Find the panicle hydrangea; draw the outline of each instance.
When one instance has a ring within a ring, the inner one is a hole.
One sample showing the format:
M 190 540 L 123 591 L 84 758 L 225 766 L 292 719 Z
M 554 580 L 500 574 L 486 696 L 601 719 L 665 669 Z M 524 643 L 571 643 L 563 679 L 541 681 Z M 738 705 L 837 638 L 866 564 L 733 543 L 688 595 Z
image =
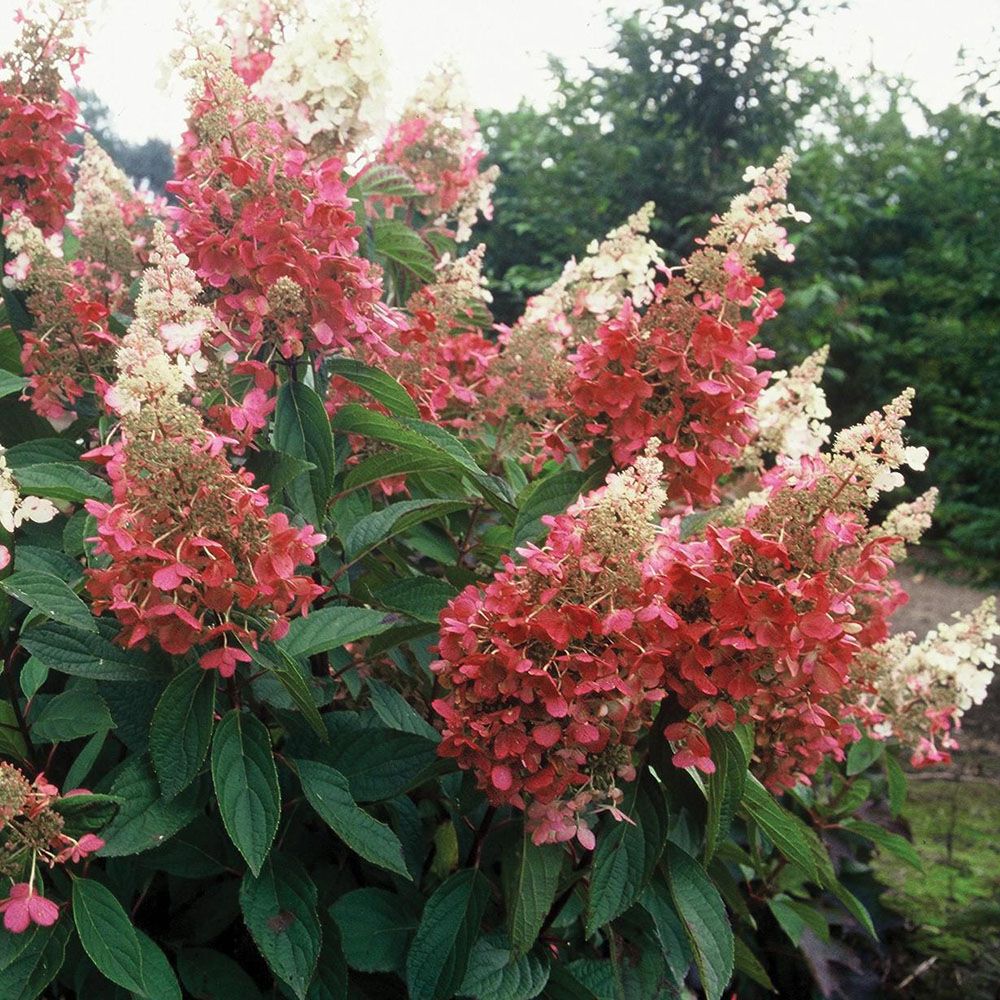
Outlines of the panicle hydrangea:
M 342 155 L 361 146 L 380 128 L 385 116 L 384 104 L 388 88 L 387 63 L 370 4 L 365 0 L 325 0 L 318 4 L 282 4 L 280 10 L 268 10 L 268 5 L 261 5 L 265 17 L 273 24 L 268 64 L 254 84 L 254 92 L 278 109 L 291 133 L 314 153 Z
M 902 540 L 893 548 L 893 558 L 898 562 L 906 557 L 906 545 L 918 545 L 924 533 L 930 528 L 939 493 L 937 487 L 932 487 L 913 501 L 898 504 L 889 512 L 878 530 L 883 534 L 897 537 Z
M 44 896 L 38 871 L 39 862 L 53 868 L 57 864 L 80 861 L 104 846 L 104 840 L 92 833 L 85 833 L 76 838 L 66 831 L 64 819 L 59 809 L 59 800 L 86 792 L 79 788 L 62 795 L 41 773 L 30 783 L 20 770 L 6 762 L 0 762 L 0 873 L 14 881 L 6 898 L 0 901 L 4 927 L 12 933 L 23 933 L 32 925 L 51 926 L 59 917 L 59 905 Z M 27 876 L 29 881 L 17 881 Z
M 823 347 L 789 370 L 772 372 L 771 381 L 758 397 L 753 410 L 757 425 L 757 436 L 741 457 L 740 466 L 754 470 L 762 468 L 765 455 L 780 455 L 796 459 L 819 452 L 828 442 L 831 429 L 825 422 L 832 415 L 820 384 L 829 352 L 829 347 Z
M 171 189 L 181 203 L 173 211 L 177 223 L 176 240 L 210 295 L 230 345 L 241 355 L 276 354 L 295 359 L 307 349 L 329 355 L 358 340 L 376 348 L 397 320 L 382 302 L 380 269 L 358 255 L 357 227 L 338 159 L 328 159 L 311 166 L 304 148 L 279 125 L 229 66 L 227 52 L 202 46 L 189 72 L 198 87 Z
M 952 621 L 941 624 L 917 644 L 912 633 L 897 635 L 866 652 L 863 662 L 870 674 L 870 695 L 861 701 L 861 709 L 875 736 L 882 738 L 893 737 L 912 750 L 911 762 L 916 768 L 950 761 L 950 751 L 959 747 L 954 735 L 964 712 L 985 700 L 997 661 L 996 637 L 1000 635 L 995 598 L 989 598 L 967 616 L 956 612 Z
M 11 469 L 10 470 L 4 450 L 0 445 L 0 528 L 11 534 L 25 522 L 46 523 L 52 520 L 59 512 L 51 500 L 30 495 L 23 495 Z M 10 552 L 4 547 L 5 555 L 0 570 L 10 562 Z
M 207 319 L 197 300 L 197 283 L 160 228 L 154 237 L 156 266 L 147 274 L 136 306 L 137 315 L 117 355 L 119 377 L 106 399 L 122 418 L 115 441 L 86 456 L 106 465 L 114 494 L 111 504 L 88 500 L 87 508 L 97 521 L 97 552 L 108 557 L 106 564 L 89 568 L 86 580 L 96 614 L 110 610 L 121 622 L 120 642 L 127 647 L 155 640 L 167 653 L 182 654 L 198 645 L 201 665 L 231 677 L 239 663 L 251 659 L 243 644 L 255 645 L 260 636 L 281 637 L 291 616 L 302 613 L 324 589 L 296 568 L 314 563 L 314 547 L 325 539 L 310 526 L 294 527 L 284 513 L 267 514 L 267 494 L 254 488 L 249 472 L 231 469 L 224 450 L 229 440 L 207 431 L 198 412 L 184 400 L 195 386 L 197 350 L 185 356 L 184 345 L 197 344 Z M 190 338 L 177 335 L 185 329 L 195 331 Z
M 11 49 L 0 55 L 0 216 L 20 210 L 47 235 L 60 230 L 71 201 L 72 187 L 69 166 L 75 148 L 67 138 L 77 126 L 78 107 L 74 98 L 64 87 L 60 74 L 62 66 L 68 66 L 74 74 L 82 62 L 83 50 L 72 39 L 86 12 L 87 0 L 36 0 L 30 20 L 19 14 L 19 33 Z
M 609 478 L 608 485 L 576 502 L 565 514 L 549 519 L 550 531 L 544 547 L 528 546 L 519 550 L 520 562 L 505 558 L 503 569 L 482 589 L 470 585 L 441 612 L 440 660 L 431 665 L 446 693 L 433 704 L 445 724 L 440 752 L 475 772 L 478 784 L 494 804 L 510 803 L 525 810 L 536 843 L 577 839 L 586 847 L 593 847 L 592 816 L 602 808 L 617 813 L 622 795 L 617 783 L 635 778 L 631 749 L 651 721 L 654 704 L 662 697 L 664 665 L 660 637 L 668 628 L 656 612 L 636 614 L 635 605 L 641 582 L 641 561 L 656 535 L 652 520 L 665 498 L 659 486 L 660 462 L 642 457 L 635 468 Z
M 391 352 L 383 359 L 368 357 L 369 362 L 379 363 L 404 386 L 417 403 L 422 418 L 462 430 L 476 427 L 483 411 L 488 409 L 500 387 L 495 365 L 497 345 L 482 332 L 492 321 L 488 308 L 491 299 L 482 270 L 485 248 L 482 244 L 465 255 L 454 260 L 446 256 L 437 265 L 434 282 L 417 291 L 406 304 L 411 325 L 386 340 Z
M 405 173 L 420 195 L 415 204 L 438 226 L 455 224 L 455 239 L 460 243 L 468 240 L 478 217 L 492 219 L 491 197 L 499 172 L 497 165 L 481 171 L 480 166 L 486 154 L 474 115 L 465 98 L 465 88 L 455 67 L 446 65 L 437 68 L 428 75 L 404 110 L 401 120 L 390 128 L 381 152 L 380 161 L 397 166 Z M 386 205 L 395 200 L 387 198 Z

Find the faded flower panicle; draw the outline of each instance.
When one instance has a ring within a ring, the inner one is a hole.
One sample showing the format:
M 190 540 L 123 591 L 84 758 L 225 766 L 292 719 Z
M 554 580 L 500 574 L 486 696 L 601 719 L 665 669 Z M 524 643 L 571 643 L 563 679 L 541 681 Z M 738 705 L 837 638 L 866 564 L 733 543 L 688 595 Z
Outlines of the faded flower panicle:
M 917 545 L 926 531 L 931 527 L 933 514 L 937 504 L 939 492 L 936 487 L 932 487 L 913 501 L 899 504 L 890 511 L 878 530 L 883 534 L 891 536 L 898 536 L 902 541 L 893 548 L 893 558 L 898 562 L 905 558 L 907 545 Z
M 77 838 L 66 832 L 64 820 L 58 809 L 58 801 L 86 791 L 80 788 L 63 795 L 40 773 L 31 784 L 19 769 L 6 762 L 0 762 L 0 873 L 14 881 L 7 896 L 0 903 L 5 928 L 12 933 L 24 933 L 31 925 L 50 926 L 58 919 L 59 909 L 56 903 L 45 897 L 41 890 L 38 863 L 53 867 L 57 864 L 80 861 L 104 846 L 104 840 L 92 833 L 86 833 Z
M 761 392 L 754 406 L 754 414 L 757 424 L 757 435 L 742 457 L 740 464 L 745 468 L 757 470 L 762 466 L 765 455 L 779 455 L 794 459 L 819 452 L 829 440 L 831 429 L 825 422 L 832 415 L 820 384 L 829 352 L 829 347 L 822 347 L 790 370 L 771 372 L 771 383 Z
M 47 235 L 60 230 L 73 195 L 69 164 L 75 148 L 67 139 L 77 124 L 77 103 L 62 83 L 63 66 L 75 73 L 82 61 L 83 50 L 73 39 L 86 12 L 87 0 L 38 1 L 32 6 L 32 18 L 19 18 L 19 33 L 11 48 L 0 56 L 0 216 L 20 210 Z
M 375 29 L 376 21 L 367 0 L 327 0 L 315 5 L 299 4 L 291 18 L 286 12 L 276 24 L 282 29 L 279 39 L 269 50 L 270 63 L 254 86 L 255 92 L 275 106 L 296 138 L 319 154 L 342 153 L 360 148 L 384 122 L 388 81 L 383 47 Z
M 495 166 L 479 171 L 485 152 L 475 117 L 464 96 L 465 89 L 456 68 L 445 65 L 437 68 L 428 75 L 406 107 L 399 122 L 391 127 L 383 145 L 380 161 L 398 166 L 406 175 L 419 193 L 418 206 L 438 226 L 455 224 L 455 237 L 459 244 L 468 240 L 478 217 L 492 219 L 491 196 L 500 170 Z M 381 199 L 391 206 L 395 199 Z
M 0 446 L 0 528 L 11 534 L 25 522 L 46 523 L 52 520 L 59 512 L 51 500 L 30 495 L 22 495 L 20 489 L 8 464 L 2 446 Z M 10 562 L 10 552 L 4 547 L 6 555 L 5 564 Z
M 895 738 L 912 752 L 911 763 L 916 767 L 949 762 L 950 752 L 958 747 L 955 735 L 965 711 L 985 700 L 997 661 L 996 637 L 1000 635 L 995 598 L 990 597 L 968 615 L 955 614 L 952 621 L 942 623 L 917 644 L 911 633 L 894 636 L 865 654 L 864 663 L 870 673 L 871 694 L 861 702 L 874 736 Z

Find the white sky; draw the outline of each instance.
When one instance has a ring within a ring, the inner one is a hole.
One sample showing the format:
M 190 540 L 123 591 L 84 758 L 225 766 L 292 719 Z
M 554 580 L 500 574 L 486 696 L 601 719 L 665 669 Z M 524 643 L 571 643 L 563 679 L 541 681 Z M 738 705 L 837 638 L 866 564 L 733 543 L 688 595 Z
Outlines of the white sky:
M 626 12 L 635 6 L 634 0 L 376 0 L 395 99 L 401 102 L 433 63 L 452 56 L 465 74 L 473 102 L 479 107 L 512 108 L 522 96 L 542 105 L 551 93 L 545 62 L 547 53 L 555 53 L 573 64 L 587 58 L 599 58 L 612 37 L 604 13 L 609 7 Z M 842 72 L 856 74 L 871 60 L 882 71 L 905 74 L 916 82 L 918 95 L 934 109 L 957 97 L 961 86 L 956 71 L 956 54 L 963 45 L 984 55 L 998 43 L 994 27 L 1000 23 L 1000 0 L 854 0 L 851 10 L 826 17 L 802 44 L 802 55 L 822 54 Z M 115 131 L 132 142 L 156 135 L 175 142 L 183 129 L 185 89 L 163 69 L 166 56 L 175 45 L 174 25 L 181 10 L 181 0 L 95 0 L 90 52 L 81 77 L 82 84 L 96 91 L 112 110 Z M 20 7 L 30 12 L 33 0 L 0 0 L 0 51 L 8 34 L 13 11 Z

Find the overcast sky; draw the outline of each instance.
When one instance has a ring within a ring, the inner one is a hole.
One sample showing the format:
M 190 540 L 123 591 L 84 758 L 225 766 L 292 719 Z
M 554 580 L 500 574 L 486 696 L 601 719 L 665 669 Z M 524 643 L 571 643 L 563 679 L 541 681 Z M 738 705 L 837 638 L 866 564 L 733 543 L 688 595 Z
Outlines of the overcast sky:
M 475 105 L 510 108 L 522 97 L 543 104 L 552 93 L 545 67 L 545 53 L 554 53 L 573 63 L 600 56 L 612 37 L 605 14 L 608 7 L 627 12 L 635 7 L 633 0 L 376 0 L 395 99 L 402 100 L 433 63 L 451 55 L 463 70 Z M 936 108 L 955 98 L 960 89 L 955 57 L 961 46 L 986 54 L 994 26 L 1000 22 L 1000 0 L 855 0 L 849 11 L 830 16 L 818 23 L 812 38 L 801 41 L 802 56 L 822 54 L 844 73 L 856 74 L 871 60 L 883 71 L 905 74 L 916 82 L 919 97 Z M 184 116 L 184 90 L 161 69 L 175 42 L 174 26 L 181 8 L 181 0 L 95 0 L 94 27 L 81 83 L 97 92 L 111 108 L 115 130 L 126 139 L 137 141 L 156 135 L 174 142 L 181 133 Z M 31 0 L 0 0 L 0 41 L 6 41 L 13 11 L 20 6 L 30 12 Z

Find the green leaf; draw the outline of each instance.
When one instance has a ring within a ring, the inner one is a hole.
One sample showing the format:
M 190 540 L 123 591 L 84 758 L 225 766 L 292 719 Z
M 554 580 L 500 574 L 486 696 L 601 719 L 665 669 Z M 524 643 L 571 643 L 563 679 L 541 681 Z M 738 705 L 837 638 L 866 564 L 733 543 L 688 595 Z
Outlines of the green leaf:
M 666 872 L 671 897 L 688 939 L 707 1000 L 719 1000 L 731 978 L 734 966 L 734 938 L 721 897 L 699 863 L 674 844 L 668 843 L 666 850 Z
M 849 747 L 847 757 L 846 770 L 847 776 L 852 777 L 865 771 L 876 761 L 880 758 L 885 751 L 885 743 L 866 736 Z
M 894 818 L 900 814 L 906 802 L 907 788 L 906 775 L 897 758 L 892 753 L 887 753 L 885 757 L 885 763 L 887 778 L 889 803 L 891 812 Z
M 367 608 L 329 606 L 312 612 L 308 615 L 293 620 L 285 637 L 275 645 L 292 657 L 305 657 L 338 649 L 347 643 L 378 634 L 398 624 L 398 617 Z
M 434 281 L 434 258 L 430 251 L 418 234 L 408 224 L 395 220 L 375 219 L 374 224 L 374 247 L 378 254 L 403 266 L 425 282 Z
M 11 373 L 20 374 L 23 370 L 20 360 L 21 344 L 13 328 L 8 325 L 8 319 L 5 304 L 0 304 L 0 368 Z
M 822 940 L 829 940 L 829 927 L 824 917 L 807 903 L 800 902 L 784 896 L 778 896 L 768 900 L 768 906 L 778 923 L 796 947 L 800 944 L 802 933 L 807 929 L 811 930 Z
M 878 940 L 878 935 L 868 911 L 858 898 L 839 882 L 835 881 L 826 887 L 844 906 L 873 940 Z
M 34 438 L 6 449 L 5 455 L 8 465 L 16 471 L 23 467 L 51 463 L 68 463 L 78 465 L 80 449 L 65 438 Z
M 465 977 L 473 944 L 478 936 L 480 924 L 489 895 L 488 882 L 478 871 L 467 869 L 454 874 L 438 887 L 428 900 L 407 956 L 406 977 L 410 1000 L 447 1000 L 459 989 Z
M 10 595 L 48 618 L 72 627 L 96 633 L 97 625 L 88 607 L 61 578 L 48 573 L 25 569 L 18 569 L 0 582 L 0 587 Z
M 321 917 L 322 946 L 316 972 L 307 992 L 307 1000 L 344 1000 L 348 995 L 348 969 L 341 944 L 339 928 L 332 918 L 324 913 Z
M 365 516 L 354 524 L 343 540 L 346 557 L 352 561 L 364 553 L 413 526 L 426 520 L 439 518 L 469 507 L 469 502 L 431 499 L 399 501 Z
M 667 811 L 662 786 L 647 773 L 627 790 L 620 808 L 631 821 L 617 821 L 599 837 L 592 862 L 587 902 L 586 931 L 587 937 L 622 914 L 634 904 L 650 879 L 662 852 L 667 832 Z
M 368 678 L 366 682 L 373 709 L 387 727 L 397 731 L 410 733 L 430 740 L 436 743 L 440 741 L 440 735 L 431 725 L 422 718 L 402 695 L 392 688 L 375 678 Z
M 16 393 L 20 393 L 27 384 L 27 380 L 6 370 L 0 369 L 0 398 Z
M 18 544 L 16 553 L 18 571 L 29 570 L 54 576 L 62 582 L 68 584 L 72 589 L 83 577 L 83 569 L 78 560 L 58 550 L 23 544 Z
M 14 945 L 13 954 L 5 955 L 0 970 L 0 995 L 6 1000 L 35 1000 L 40 997 L 59 972 L 64 962 L 69 933 L 65 921 L 60 921 L 51 927 L 35 926 L 19 935 L 4 932 L 5 945 Z
M 104 481 L 88 473 L 77 464 L 56 462 L 35 464 L 16 469 L 15 476 L 23 494 L 29 494 L 56 500 L 78 503 L 90 498 L 109 503 L 112 499 L 110 486 Z
M 533 955 L 515 955 L 505 945 L 502 935 L 492 934 L 480 938 L 472 949 L 467 973 L 458 991 L 459 995 L 473 997 L 477 1000 L 532 1000 L 541 993 L 548 981 L 549 975 L 549 964 Z
M 251 978 L 234 960 L 219 952 L 203 948 L 184 948 L 178 954 L 177 962 L 179 974 L 184 987 L 195 1000 L 263 1000 L 262 996 Z
M 652 920 L 656 938 L 660 945 L 661 953 L 666 961 L 675 981 L 679 984 L 683 982 L 692 960 L 692 955 L 688 944 L 685 930 L 674 906 L 666 881 L 653 880 L 643 891 L 638 904 L 648 913 Z
M 380 163 L 369 167 L 356 181 L 350 190 L 352 197 L 366 199 L 376 196 L 407 198 L 419 197 L 419 193 L 404 170 L 395 164 Z
M 240 903 L 247 928 L 271 970 L 303 1000 L 319 959 L 322 936 L 317 910 L 319 892 L 300 861 L 273 850 L 256 878 L 250 871 L 244 876 L 240 890 Z
M 746 815 L 756 823 L 778 850 L 790 861 L 799 866 L 811 881 L 819 883 L 820 877 L 814 850 L 814 840 L 818 839 L 803 821 L 780 805 L 754 775 L 750 774 L 746 779 L 742 808 Z
M 297 506 L 308 521 L 315 525 L 322 524 L 324 511 L 331 494 L 335 470 L 335 455 L 329 419 L 322 401 L 316 392 L 301 382 L 290 381 L 281 386 L 277 398 L 273 436 L 274 447 L 279 451 L 310 463 L 315 467 L 306 475 L 294 480 L 290 487 Z
M 518 497 L 518 513 L 514 525 L 513 546 L 518 547 L 530 541 L 537 541 L 545 535 L 548 529 L 541 521 L 542 516 L 562 513 L 576 499 L 588 478 L 585 472 L 569 469 L 562 469 L 552 474 L 529 484 Z
M 94 734 L 77 754 L 66 775 L 64 785 L 68 788 L 75 788 L 81 786 L 89 774 L 104 747 L 109 730 Z
M 31 725 L 32 737 L 42 742 L 51 743 L 64 742 L 114 728 L 114 723 L 107 706 L 91 684 L 67 690 L 46 702 L 38 717 Z
M 193 781 L 201 768 L 209 749 L 213 728 L 216 682 L 215 672 L 193 665 L 176 676 L 161 695 L 153 715 L 149 736 L 149 752 L 165 801 L 170 801 Z
M 51 808 L 63 817 L 65 832 L 76 839 L 86 833 L 97 833 L 109 824 L 119 810 L 120 804 L 119 800 L 113 796 L 90 793 L 80 793 L 70 796 L 66 796 L 53 801 Z M 71 789 L 71 784 L 66 782 Z
M 262 449 L 248 454 L 245 467 L 254 477 L 254 485 L 259 488 L 264 485 L 269 486 L 271 495 L 276 496 L 290 483 L 299 477 L 305 475 L 316 468 L 315 464 L 288 454 L 267 449 Z
M 734 962 L 736 970 L 759 985 L 772 992 L 777 992 L 766 970 L 752 950 L 739 936 L 734 936 Z
M 0 753 L 24 761 L 28 760 L 26 743 L 19 727 L 18 719 L 11 704 L 6 700 L 1 700 L 0 705 Z
M 565 852 L 563 846 L 554 844 L 534 845 L 528 831 L 523 829 L 521 839 L 503 859 L 502 875 L 509 938 L 515 952 L 526 953 L 533 947 L 545 919 L 554 903 Z
M 457 596 L 458 591 L 448 581 L 421 575 L 413 578 L 398 580 L 373 592 L 372 598 L 387 608 L 398 611 L 418 620 L 437 625 L 440 612 L 448 602 Z
M 407 950 L 411 937 L 419 924 L 419 912 L 410 900 L 382 889 L 364 888 L 345 894 L 334 903 L 330 911 L 340 930 L 342 948 L 348 964 L 353 968 L 363 972 L 398 972 L 403 969 Z
M 716 771 L 705 780 L 708 805 L 706 826 L 704 859 L 706 864 L 710 862 L 720 842 L 728 833 L 734 816 L 741 802 L 748 772 L 749 758 L 742 743 L 735 734 L 711 728 L 706 731 Z
M 255 716 L 233 709 L 223 717 L 216 729 L 212 743 L 211 772 L 222 819 L 230 839 L 243 856 L 255 876 L 259 875 L 278 828 L 281 808 L 281 795 L 268 730 Z
M 380 727 L 371 727 L 332 737 L 329 746 L 321 749 L 317 756 L 320 761 L 340 772 L 348 780 L 352 797 L 359 803 L 388 800 L 405 793 L 435 774 L 441 766 L 434 742 L 419 736 Z
M 418 417 L 419 413 L 416 405 L 403 386 L 395 379 L 385 372 L 354 359 L 345 357 L 332 357 L 325 362 L 325 367 L 332 375 L 336 375 L 348 380 L 363 389 L 395 415 L 407 417 Z
M 315 679 L 301 668 L 298 662 L 280 647 L 272 643 L 261 643 L 257 650 L 247 645 L 243 646 L 251 656 L 255 664 L 263 667 L 274 675 L 319 738 L 325 742 L 327 738 L 327 733 L 317 708 L 309 682 L 316 683 Z
M 919 870 L 923 868 L 923 862 L 912 844 L 903 837 L 883 828 L 877 824 L 850 818 L 841 821 L 840 825 L 845 829 L 870 841 L 883 850 L 889 851 L 914 868 Z
M 469 479 L 481 495 L 510 520 L 515 510 L 509 488 L 504 481 L 489 475 L 479 467 L 463 444 L 453 435 L 444 429 L 425 422 L 408 418 L 397 418 L 377 413 L 357 404 L 348 404 L 339 409 L 331 422 L 335 431 L 358 434 L 405 448 L 410 453 L 420 453 L 444 463 L 448 469 Z
M 82 946 L 99 971 L 110 980 L 125 989 L 143 996 L 147 996 L 143 973 L 143 947 L 129 917 L 115 896 L 105 886 L 91 879 L 75 878 L 72 887 L 72 908 L 73 918 Z
M 349 469 L 344 478 L 343 487 L 345 492 L 351 491 L 386 478 L 415 473 L 432 473 L 453 470 L 453 464 L 448 457 L 435 455 L 425 449 L 375 453 Z
M 162 679 L 169 676 L 169 669 L 159 658 L 135 649 L 126 650 L 111 641 L 120 629 L 116 621 L 96 620 L 97 633 L 88 632 L 61 623 L 51 622 L 29 630 L 21 638 L 21 644 L 51 670 L 96 680 L 136 682 Z
M 118 770 L 110 793 L 122 803 L 116 816 L 102 833 L 105 845 L 99 852 L 99 856 L 112 858 L 138 854 L 159 846 L 190 823 L 201 810 L 203 801 L 198 784 L 191 786 L 169 803 L 159 797 L 159 786 L 146 755 L 128 757 Z
M 144 985 L 144 995 L 151 1000 L 183 1000 L 177 978 L 164 953 L 155 942 L 140 930 L 136 930 L 142 957 L 142 970 Z
M 378 821 L 358 806 L 351 795 L 349 783 L 345 777 L 333 768 L 315 761 L 301 760 L 295 762 L 305 796 L 316 812 L 349 848 L 371 863 L 410 879 L 410 875 L 403 858 L 401 845 L 397 837 L 387 825 Z

